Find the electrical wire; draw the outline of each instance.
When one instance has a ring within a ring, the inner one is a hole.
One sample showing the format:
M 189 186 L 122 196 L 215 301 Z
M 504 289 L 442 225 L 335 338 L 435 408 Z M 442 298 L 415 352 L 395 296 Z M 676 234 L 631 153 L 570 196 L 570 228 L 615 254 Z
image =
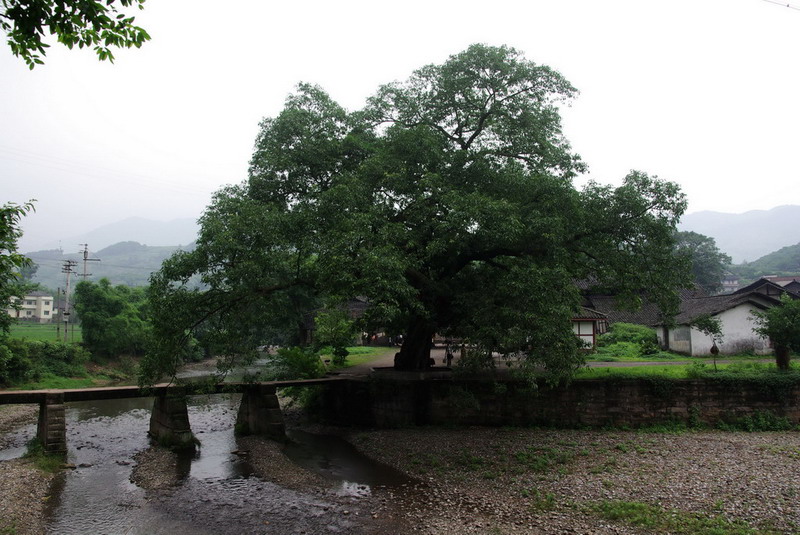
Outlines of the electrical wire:
M 791 9 L 800 11 L 800 7 L 797 7 L 792 5 L 788 3 L 784 3 L 777 0 L 762 0 L 764 1 L 773 4 L 777 5 Z

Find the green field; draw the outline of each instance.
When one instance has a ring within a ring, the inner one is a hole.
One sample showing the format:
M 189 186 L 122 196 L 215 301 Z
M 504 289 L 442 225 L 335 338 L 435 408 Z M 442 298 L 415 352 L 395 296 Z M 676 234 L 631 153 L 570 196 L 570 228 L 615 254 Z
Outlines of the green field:
M 352 346 L 346 348 L 349 352 L 344 365 L 338 368 L 346 368 L 369 362 L 377 359 L 388 353 L 396 352 L 399 349 L 395 347 L 371 346 Z M 320 355 L 324 359 L 329 359 L 333 357 L 330 353 L 323 350 Z
M 35 340 L 40 341 L 63 341 L 64 338 L 63 325 L 54 323 L 46 324 L 19 323 L 11 325 L 11 337 L 19 339 Z M 80 327 L 76 325 L 70 325 L 67 342 L 82 342 L 82 335 Z

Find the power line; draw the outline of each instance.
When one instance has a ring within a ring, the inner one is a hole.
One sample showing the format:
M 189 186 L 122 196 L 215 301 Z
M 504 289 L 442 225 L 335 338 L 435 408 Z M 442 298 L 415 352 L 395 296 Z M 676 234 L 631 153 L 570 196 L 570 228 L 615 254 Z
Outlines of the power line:
M 211 177 L 214 183 L 209 182 L 205 187 L 199 185 L 195 182 L 188 183 L 139 173 L 133 173 L 87 162 L 36 153 L 0 144 L 0 156 L 7 161 L 14 161 L 36 167 L 48 168 L 81 176 L 102 180 L 106 182 L 110 178 L 133 185 L 140 185 L 155 186 L 180 193 L 208 195 L 210 191 L 215 191 L 226 184 L 225 180 L 218 183 L 219 177 Z
M 800 7 L 797 7 L 792 5 L 788 3 L 784 3 L 777 0 L 763 0 L 763 1 L 791 9 L 800 11 Z

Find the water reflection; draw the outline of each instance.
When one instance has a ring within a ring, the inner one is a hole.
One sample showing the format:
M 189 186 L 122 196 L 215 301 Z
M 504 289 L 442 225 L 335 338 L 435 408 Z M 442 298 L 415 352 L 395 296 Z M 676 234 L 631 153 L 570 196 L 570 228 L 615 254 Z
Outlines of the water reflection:
M 252 476 L 253 470 L 246 456 L 233 453 L 239 449 L 233 429 L 241 395 L 222 394 L 189 398 L 189 417 L 191 426 L 202 445 L 195 454 L 180 455 L 176 468 L 180 484 L 164 492 L 147 492 L 130 481 L 135 455 L 151 446 L 147 434 L 153 398 L 141 398 L 69 403 L 66 410 L 68 462 L 77 467 L 60 475 L 52 489 L 47 512 L 49 533 L 67 534 L 74 533 L 182 534 L 259 532 L 270 533 L 314 532 L 333 526 L 346 533 L 354 519 L 337 512 L 337 506 L 320 497 L 289 490 Z M 352 445 L 335 436 L 320 436 L 296 430 L 289 433 L 291 439 L 284 452 L 302 469 L 310 469 L 340 483 L 338 492 L 348 500 L 370 495 L 377 486 L 401 485 L 410 481 L 402 473 L 362 456 Z M 7 447 L 0 451 L 0 459 L 20 456 L 24 451 L 24 443 L 35 435 L 35 425 L 28 425 L 10 434 Z
M 342 482 L 338 491 L 341 495 L 354 496 L 365 496 L 370 494 L 373 486 L 399 486 L 414 483 L 408 476 L 392 467 L 375 461 L 361 454 L 352 444 L 337 436 L 312 434 L 301 430 L 290 430 L 286 432 L 290 439 L 283 451 L 295 464 L 318 473 L 328 478 Z

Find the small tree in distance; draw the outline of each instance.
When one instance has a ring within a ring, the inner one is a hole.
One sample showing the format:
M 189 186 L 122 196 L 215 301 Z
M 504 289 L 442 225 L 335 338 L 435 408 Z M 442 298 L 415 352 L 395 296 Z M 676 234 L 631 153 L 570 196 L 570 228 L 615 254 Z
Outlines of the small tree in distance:
M 790 353 L 800 351 L 800 300 L 794 299 L 787 294 L 782 294 L 780 305 L 763 311 L 753 311 L 752 315 L 757 325 L 753 330 L 759 335 L 770 339 L 774 348 L 777 367 L 781 370 L 789 370 Z
M 712 345 L 710 352 L 713 358 L 714 369 L 717 370 L 716 362 L 716 358 L 719 352 L 718 345 L 723 342 L 722 327 L 722 323 L 720 319 L 707 314 L 703 314 L 697 318 L 692 322 L 692 326 L 705 335 L 711 337 L 712 341 Z

